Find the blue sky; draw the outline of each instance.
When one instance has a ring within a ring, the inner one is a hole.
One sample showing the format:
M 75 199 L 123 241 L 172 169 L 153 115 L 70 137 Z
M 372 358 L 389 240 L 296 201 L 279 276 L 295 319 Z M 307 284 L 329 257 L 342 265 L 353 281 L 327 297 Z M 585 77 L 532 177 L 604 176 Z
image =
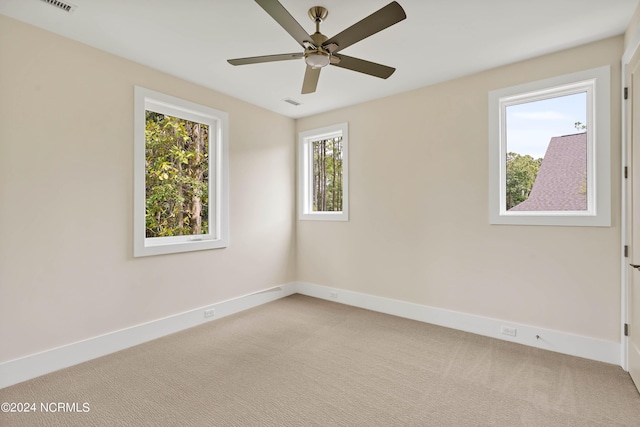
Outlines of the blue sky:
M 528 154 L 535 158 L 543 158 L 551 137 L 578 133 L 574 125 L 578 121 L 587 125 L 586 114 L 586 91 L 576 94 L 557 97 L 549 99 L 510 106 L 506 108 L 507 142 L 507 152 L 515 152 L 523 155 Z

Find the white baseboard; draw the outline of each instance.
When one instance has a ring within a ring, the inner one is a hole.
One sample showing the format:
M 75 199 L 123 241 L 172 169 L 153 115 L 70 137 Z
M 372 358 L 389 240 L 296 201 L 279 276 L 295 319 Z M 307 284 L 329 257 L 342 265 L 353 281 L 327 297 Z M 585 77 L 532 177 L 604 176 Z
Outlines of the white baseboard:
M 6 362 L 0 363 L 0 389 L 64 368 L 112 353 L 189 328 L 233 314 L 295 293 L 296 284 L 290 283 L 248 295 L 217 303 L 146 323 L 59 347 L 42 352 Z M 204 310 L 215 309 L 214 317 L 204 318 Z
M 618 365 L 621 361 L 621 344 L 617 343 L 520 324 L 365 294 L 307 283 L 291 283 L 263 291 L 202 307 L 182 313 L 49 350 L 6 362 L 0 363 L 0 389 L 64 368 L 122 350 L 130 347 L 264 304 L 296 293 L 450 328 L 566 354 Z M 501 334 L 501 326 L 516 328 L 518 334 L 514 337 Z M 215 316 L 204 319 L 204 310 L 215 309 Z
M 336 302 L 419 321 L 464 331 L 547 350 L 617 365 L 621 364 L 621 343 L 608 341 L 496 319 L 479 316 L 396 300 L 307 283 L 296 283 L 296 293 Z M 505 335 L 501 333 L 502 326 L 516 328 L 517 332 L 515 337 Z

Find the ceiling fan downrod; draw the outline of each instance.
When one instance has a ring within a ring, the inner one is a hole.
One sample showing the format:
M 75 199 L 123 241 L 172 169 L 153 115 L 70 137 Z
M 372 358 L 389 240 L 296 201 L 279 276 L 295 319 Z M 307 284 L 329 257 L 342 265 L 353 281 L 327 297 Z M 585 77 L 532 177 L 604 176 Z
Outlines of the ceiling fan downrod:
M 328 65 L 331 61 L 331 53 L 322 47 L 323 44 L 328 38 L 320 32 L 320 24 L 325 20 L 328 15 L 328 10 L 321 6 L 314 6 L 308 10 L 309 17 L 314 21 L 316 28 L 315 33 L 310 35 L 314 46 L 308 46 L 304 55 L 306 64 L 314 69 L 322 68 Z

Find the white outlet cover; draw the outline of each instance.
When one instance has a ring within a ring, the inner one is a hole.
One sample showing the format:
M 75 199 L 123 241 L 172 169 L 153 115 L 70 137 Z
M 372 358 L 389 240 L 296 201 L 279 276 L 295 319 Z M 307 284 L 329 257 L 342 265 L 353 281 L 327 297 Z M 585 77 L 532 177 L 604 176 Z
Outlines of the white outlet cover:
M 506 335 L 513 336 L 515 337 L 517 334 L 517 328 L 502 326 L 501 329 L 501 333 Z

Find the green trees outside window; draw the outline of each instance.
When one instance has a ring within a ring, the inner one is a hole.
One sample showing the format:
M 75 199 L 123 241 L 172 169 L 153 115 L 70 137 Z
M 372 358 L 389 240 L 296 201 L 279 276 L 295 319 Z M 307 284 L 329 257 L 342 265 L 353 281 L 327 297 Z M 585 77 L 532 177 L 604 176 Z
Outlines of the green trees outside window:
M 530 154 L 523 155 L 512 152 L 508 152 L 506 162 L 506 209 L 508 210 L 528 199 L 532 188 L 543 160 L 542 158 L 534 159 Z
M 146 229 L 146 238 L 159 237 L 208 234 L 209 203 L 209 126 L 195 122 L 146 110 L 145 145 Z
M 342 136 L 313 142 L 313 211 L 320 212 L 340 212 L 343 208 L 343 157 Z

